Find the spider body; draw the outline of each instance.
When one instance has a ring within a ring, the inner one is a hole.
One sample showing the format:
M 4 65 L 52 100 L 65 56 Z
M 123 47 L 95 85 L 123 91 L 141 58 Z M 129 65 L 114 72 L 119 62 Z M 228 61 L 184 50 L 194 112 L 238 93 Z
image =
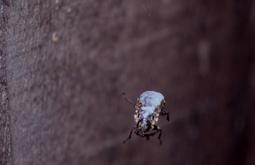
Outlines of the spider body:
M 133 131 L 137 135 L 141 137 L 145 137 L 148 141 L 151 135 L 152 136 L 153 136 L 158 133 L 158 139 L 160 140 L 160 144 L 162 143 L 161 141 L 161 137 L 162 131 L 158 125 L 159 116 L 163 116 L 165 115 L 167 116 L 167 120 L 169 120 L 169 113 L 166 111 L 165 106 L 165 101 L 164 97 L 161 93 L 154 91 L 144 91 L 137 99 L 135 106 L 135 113 L 134 115 L 135 127 L 132 128 L 128 137 L 124 142 L 124 143 L 130 139 L 132 135 Z

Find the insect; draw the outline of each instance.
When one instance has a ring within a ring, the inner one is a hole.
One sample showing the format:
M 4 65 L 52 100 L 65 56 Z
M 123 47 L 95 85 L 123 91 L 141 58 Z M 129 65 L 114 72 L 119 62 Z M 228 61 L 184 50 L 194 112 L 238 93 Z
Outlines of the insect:
M 161 145 L 162 144 L 161 135 L 162 135 L 162 131 L 158 125 L 159 116 L 166 116 L 166 118 L 169 122 L 169 112 L 166 111 L 166 103 L 164 97 L 161 93 L 154 91 L 145 91 L 138 97 L 136 102 L 134 106 L 135 108 L 135 112 L 134 117 L 135 125 L 131 130 L 127 139 L 122 142 L 125 143 L 129 140 L 130 140 L 133 133 L 133 132 L 137 135 L 147 139 L 148 141 L 150 137 L 155 135 L 158 134 L 158 138 Z M 126 98 L 128 100 L 127 101 L 131 103 L 131 101 Z

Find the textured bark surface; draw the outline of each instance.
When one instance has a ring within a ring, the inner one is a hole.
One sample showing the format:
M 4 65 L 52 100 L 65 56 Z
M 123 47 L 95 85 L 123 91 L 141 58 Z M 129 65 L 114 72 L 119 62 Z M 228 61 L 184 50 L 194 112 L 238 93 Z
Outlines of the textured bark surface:
M 10 117 L 9 111 L 8 96 L 7 80 L 6 65 L 6 34 L 7 30 L 8 16 L 7 7 L 1 0 L 0 2 L 0 164 L 3 165 L 7 165 L 11 164 L 12 160 L 11 159 L 11 144 Z
M 255 152 L 254 115 L 255 68 L 254 61 L 254 3 L 250 0 L 239 1 L 235 0 L 184 1 L 176 0 L 109 0 L 105 1 L 93 0 L 43 0 L 31 1 L 23 0 L 15 1 L 1 0 L 0 45 L 0 88 L 1 101 L 0 108 L 0 148 L 0 164 L 31 165 L 57 164 L 66 165 L 72 164 L 111 165 L 127 164 L 138 165 L 170 164 L 179 165 L 224 165 L 228 164 L 251 165 L 255 163 L 254 156 Z M 171 114 L 170 124 L 162 118 L 160 122 L 163 132 L 163 145 L 159 146 L 156 136 L 149 141 L 134 136 L 127 144 L 123 145 L 122 140 L 126 138 L 133 124 L 133 107 L 123 101 L 121 94 L 123 90 L 134 100 L 143 91 L 150 89 L 160 91 L 165 95 L 168 107 Z

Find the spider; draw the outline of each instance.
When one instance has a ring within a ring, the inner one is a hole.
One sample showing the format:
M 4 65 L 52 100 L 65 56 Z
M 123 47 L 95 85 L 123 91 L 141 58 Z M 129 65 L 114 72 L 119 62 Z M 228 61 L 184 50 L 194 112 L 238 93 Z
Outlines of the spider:
M 162 131 L 158 125 L 159 116 L 166 116 L 166 118 L 169 122 L 169 112 L 166 111 L 166 105 L 164 97 L 161 93 L 154 91 L 145 91 L 138 97 L 135 106 L 135 112 L 134 117 L 135 125 L 131 130 L 128 137 L 122 142 L 125 143 L 131 139 L 133 132 L 137 135 L 148 140 L 149 140 L 151 136 L 158 134 L 158 138 L 161 146 L 162 142 L 161 137 Z M 125 97 L 125 98 L 128 102 L 132 104 L 130 100 Z M 122 94 L 125 95 L 125 93 Z

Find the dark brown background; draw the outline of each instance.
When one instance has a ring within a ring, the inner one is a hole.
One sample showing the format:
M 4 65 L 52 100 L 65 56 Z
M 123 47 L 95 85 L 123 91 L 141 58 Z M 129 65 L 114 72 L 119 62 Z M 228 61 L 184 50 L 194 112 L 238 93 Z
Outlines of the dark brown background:
M 255 68 L 254 61 L 255 3 L 251 0 L 102 0 L 0 0 L 0 145 L 0 164 L 7 165 L 121 165 L 194 165 L 255 165 L 255 125 L 254 114 Z M 156 137 L 149 141 L 135 137 L 125 145 L 121 143 L 127 136 L 133 124 L 133 108 L 122 99 L 121 92 L 125 91 L 131 99 L 135 100 L 140 93 L 147 89 L 161 91 L 165 95 L 172 122 L 160 121 L 163 131 L 163 145 L 159 146 Z

